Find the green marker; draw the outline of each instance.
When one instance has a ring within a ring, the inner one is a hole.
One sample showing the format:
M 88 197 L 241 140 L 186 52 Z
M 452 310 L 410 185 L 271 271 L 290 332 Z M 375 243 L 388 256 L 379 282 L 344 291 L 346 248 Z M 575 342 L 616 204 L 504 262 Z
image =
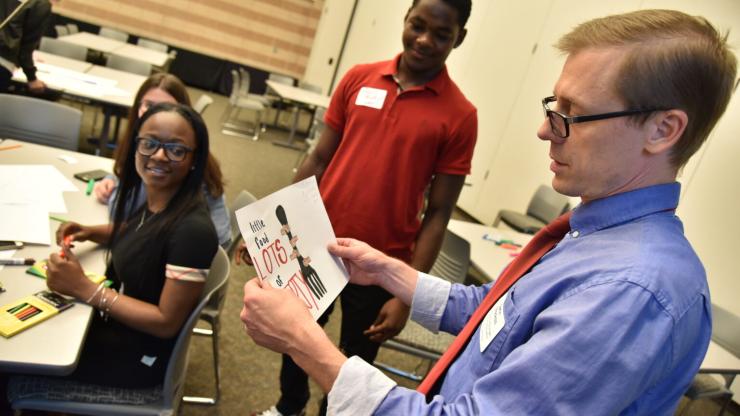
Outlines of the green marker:
M 92 192 L 95 182 L 95 180 L 93 179 L 89 179 L 86 190 L 86 195 L 89 196 Z
M 63 223 L 67 221 L 66 219 L 59 217 L 51 215 L 49 215 L 49 218 L 52 220 L 58 221 Z

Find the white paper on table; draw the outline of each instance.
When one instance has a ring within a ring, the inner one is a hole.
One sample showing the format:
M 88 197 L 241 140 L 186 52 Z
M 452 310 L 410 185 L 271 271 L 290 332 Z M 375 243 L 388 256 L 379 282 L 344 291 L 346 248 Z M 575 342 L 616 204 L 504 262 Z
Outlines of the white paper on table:
M 62 192 L 74 192 L 78 191 L 77 187 L 66 178 L 58 169 L 51 165 L 0 165 L 0 203 L 7 204 L 23 204 L 40 206 L 48 212 L 66 213 L 67 211 Z
M 348 275 L 341 260 L 328 253 L 327 245 L 337 240 L 320 196 L 315 177 L 311 177 L 282 189 L 237 211 L 236 216 L 241 232 L 260 278 L 277 288 L 288 288 L 305 303 L 315 320 L 323 313 L 339 294 L 348 281 Z M 281 209 L 284 213 L 283 220 L 287 220 L 287 225 L 283 226 L 278 216 Z
M 33 205 L 19 204 L 0 204 L 0 240 L 19 241 L 26 243 L 49 245 L 51 244 L 51 239 L 49 229 L 49 224 L 48 211 L 41 207 Z

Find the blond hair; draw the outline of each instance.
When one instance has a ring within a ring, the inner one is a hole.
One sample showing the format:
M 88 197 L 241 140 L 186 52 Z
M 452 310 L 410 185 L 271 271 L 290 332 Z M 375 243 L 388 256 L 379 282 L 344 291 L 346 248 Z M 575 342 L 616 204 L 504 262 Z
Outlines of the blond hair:
M 664 109 L 681 109 L 688 114 L 688 123 L 682 136 L 672 149 L 671 162 L 676 167 L 682 167 L 701 146 L 725 110 L 733 90 L 737 69 L 737 61 L 727 44 L 727 33 L 723 37 L 704 17 L 692 16 L 673 10 L 642 10 L 634 12 L 600 18 L 583 23 L 561 38 L 555 46 L 565 54 L 574 54 L 585 49 L 595 47 L 627 47 L 629 51 L 620 68 L 615 87 L 616 91 L 629 109 L 659 108 Z M 644 122 L 650 114 L 634 117 L 639 122 Z

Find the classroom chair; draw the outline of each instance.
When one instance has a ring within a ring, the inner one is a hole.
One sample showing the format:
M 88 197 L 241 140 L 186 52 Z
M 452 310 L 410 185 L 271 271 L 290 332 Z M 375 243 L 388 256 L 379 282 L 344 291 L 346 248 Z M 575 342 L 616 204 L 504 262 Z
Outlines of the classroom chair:
M 123 56 L 114 54 L 108 56 L 106 63 L 106 66 L 110 68 L 141 75 L 148 77 L 152 72 L 152 65 L 146 62 L 141 61 Z
M 418 382 L 422 380 L 433 364 L 438 360 L 454 339 L 454 336 L 443 332 L 433 333 L 410 319 L 404 328 L 399 334 L 382 344 L 380 348 L 387 348 L 424 359 L 427 363 L 426 370 L 422 373 L 417 372 L 417 368 L 409 372 L 375 360 L 374 366 L 390 373 Z M 439 277 L 454 283 L 464 283 L 470 264 L 470 245 L 468 241 L 446 229 L 441 250 L 429 274 Z
M 40 44 L 39 50 L 56 55 L 58 55 L 77 60 L 84 61 L 86 60 L 88 53 L 88 49 L 83 46 L 67 42 L 61 39 L 57 39 L 48 37 L 42 37 Z
M 685 415 L 696 401 L 702 399 L 712 399 L 722 403 L 718 415 L 722 416 L 732 400 L 733 394 L 731 386 L 738 372 L 730 368 L 726 369 L 700 369 L 684 396 L 690 400 L 681 413 Z M 728 351 L 740 360 L 740 317 L 712 303 L 712 341 Z
M 215 397 L 199 397 L 187 396 L 183 398 L 184 402 L 197 404 L 214 405 L 219 402 L 220 394 L 219 340 L 220 324 L 220 314 L 224 305 L 228 283 L 213 294 L 210 299 L 201 312 L 199 319 L 209 324 L 210 329 L 194 327 L 192 332 L 196 335 L 210 337 L 212 341 L 212 348 L 214 369 L 215 389 Z M 252 194 L 243 189 L 228 209 L 231 215 L 231 229 L 232 241 L 226 252 L 231 261 L 236 248 L 241 239 L 234 212 L 242 207 L 247 205 L 257 200 Z
M 137 45 L 148 49 L 155 50 L 160 52 L 167 53 L 168 49 L 167 45 L 163 43 L 143 38 L 138 38 Z
M 82 111 L 62 104 L 35 98 L 17 95 L 5 94 L 0 94 L 0 138 L 10 138 L 60 148 L 77 151 L 82 117 Z
M 41 411 L 104 416 L 109 415 L 170 415 L 177 414 L 182 400 L 187 368 L 189 343 L 193 329 L 203 309 L 208 303 L 213 294 L 226 285 L 230 270 L 230 261 L 224 249 L 219 247 L 212 263 L 198 304 L 190 314 L 179 333 L 171 356 L 169 360 L 165 376 L 161 400 L 151 403 L 142 405 L 110 404 L 31 399 L 20 399 L 11 403 L 12 408 L 16 410 L 41 410 Z M 125 389 L 121 389 L 124 395 Z
M 203 93 L 193 105 L 193 109 L 201 115 L 203 115 L 204 112 L 209 105 L 213 103 L 213 98 L 208 95 L 204 94 Z
M 326 110 L 325 108 L 317 108 L 311 121 L 311 126 L 307 137 L 305 141 L 307 146 L 299 155 L 294 165 L 293 172 L 297 172 L 300 167 L 308 156 L 314 151 L 317 145 L 325 127 L 324 118 Z
M 530 201 L 525 214 L 510 210 L 500 210 L 492 226 L 495 227 L 502 221 L 507 225 L 519 232 L 529 234 L 534 234 L 550 222 L 565 212 L 569 209 L 569 201 L 568 197 L 559 193 L 549 186 L 541 185 L 537 190 Z
M 243 82 L 237 70 L 231 69 L 232 86 L 228 104 L 222 117 L 222 133 L 242 137 L 250 137 L 255 141 L 259 139 L 259 135 L 262 129 L 262 115 L 265 110 L 265 105 L 260 101 L 249 96 L 249 81 Z M 244 123 L 239 120 L 239 113 L 243 109 L 254 111 L 256 115 L 256 120 L 252 129 L 249 129 Z
M 70 33 L 68 27 L 65 25 L 55 25 L 55 30 L 57 37 L 57 38 L 71 34 Z
M 111 28 L 105 27 L 101 27 L 99 31 L 99 35 L 111 39 L 118 40 L 122 42 L 127 42 L 129 35 L 122 31 Z

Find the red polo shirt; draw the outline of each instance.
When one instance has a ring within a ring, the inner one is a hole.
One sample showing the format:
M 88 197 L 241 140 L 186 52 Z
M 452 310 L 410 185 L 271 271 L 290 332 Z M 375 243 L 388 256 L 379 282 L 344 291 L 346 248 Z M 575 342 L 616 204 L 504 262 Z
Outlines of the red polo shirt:
M 337 236 L 357 238 L 390 255 L 410 262 L 414 242 L 419 230 L 424 191 L 435 174 L 465 175 L 469 173 L 477 132 L 477 111 L 450 78 L 445 67 L 430 83 L 399 92 L 393 76 L 397 71 L 399 55 L 393 60 L 355 66 L 343 78 L 333 95 L 325 119 L 326 124 L 341 136 L 339 147 L 322 177 L 320 189 L 329 216 Z

